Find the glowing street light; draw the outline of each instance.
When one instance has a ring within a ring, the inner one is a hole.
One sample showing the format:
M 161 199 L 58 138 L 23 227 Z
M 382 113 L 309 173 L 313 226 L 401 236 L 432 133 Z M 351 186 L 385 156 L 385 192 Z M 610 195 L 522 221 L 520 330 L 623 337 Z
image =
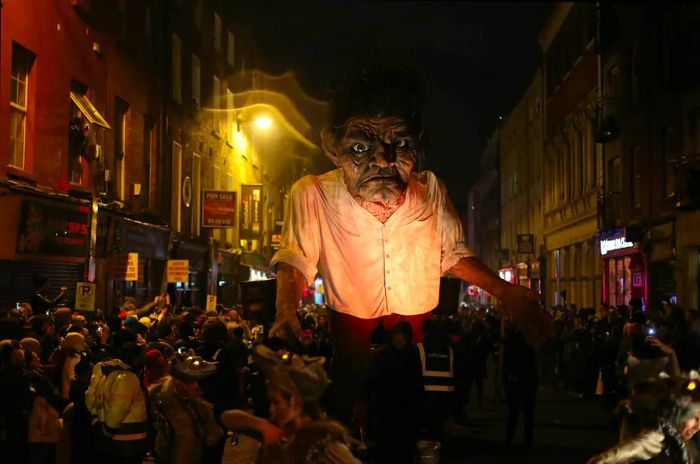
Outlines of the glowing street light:
M 268 116 L 262 115 L 264 116 L 260 116 L 254 120 L 254 124 L 260 129 L 266 130 L 270 128 L 272 125 L 272 119 Z

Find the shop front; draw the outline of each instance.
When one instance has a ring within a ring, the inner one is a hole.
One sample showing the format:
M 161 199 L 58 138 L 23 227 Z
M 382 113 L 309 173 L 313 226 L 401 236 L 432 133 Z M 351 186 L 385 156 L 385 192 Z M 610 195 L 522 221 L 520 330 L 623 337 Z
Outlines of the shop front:
M 192 307 L 194 306 L 205 307 L 206 301 L 208 278 L 210 247 L 206 244 L 194 241 L 180 240 L 175 243 L 172 258 L 179 260 L 188 260 L 189 270 L 189 280 L 186 282 L 178 282 L 171 285 L 170 290 L 172 303 L 182 307 Z
M 144 305 L 153 300 L 155 296 L 162 293 L 163 289 L 164 270 L 168 252 L 169 230 L 163 227 L 127 218 L 117 212 L 100 205 L 98 215 L 95 251 L 97 291 L 97 306 L 109 310 L 116 310 L 123 302 L 125 297 L 134 297 L 139 305 Z M 136 273 L 132 276 L 126 276 L 126 265 L 130 253 L 136 264 Z
M 625 240 L 625 229 L 616 229 L 608 231 L 600 233 L 600 248 L 603 265 L 603 299 L 609 306 L 628 305 L 632 298 L 640 298 L 646 306 L 649 300 L 648 289 L 648 268 L 647 261 L 637 244 Z
M 700 210 L 678 213 L 676 221 L 676 236 L 675 240 L 678 266 L 677 274 L 678 292 L 678 304 L 685 308 L 700 308 L 700 232 Z
M 65 286 L 68 290 L 62 302 L 72 306 L 75 299 L 76 282 L 85 280 L 85 264 L 88 251 L 88 242 L 90 226 L 90 203 L 65 195 L 49 193 L 14 185 L 11 181 L 1 187 L 2 220 L 0 224 L 0 307 L 14 306 L 16 302 L 29 301 L 33 295 L 34 289 L 32 277 L 37 274 L 48 278 L 51 286 L 49 296 L 57 294 L 60 287 Z

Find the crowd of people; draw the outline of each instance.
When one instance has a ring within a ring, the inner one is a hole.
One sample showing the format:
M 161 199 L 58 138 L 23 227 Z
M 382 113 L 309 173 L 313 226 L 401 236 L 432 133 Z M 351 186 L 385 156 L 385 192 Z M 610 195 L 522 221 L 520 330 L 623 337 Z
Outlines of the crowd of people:
M 148 459 L 164 463 L 221 463 L 230 432 L 252 436 L 261 442 L 260 463 L 311 462 L 348 463 L 414 462 L 417 450 L 444 446 L 466 421 L 470 407 L 484 403 L 484 378 L 498 366 L 508 412 L 503 439 L 513 445 L 522 413 L 522 444 L 532 448 L 536 395 L 540 388 L 570 391 L 582 397 L 601 396 L 618 405 L 621 444 L 591 459 L 591 463 L 623 463 L 663 455 L 675 462 L 688 463 L 697 452 L 692 440 L 700 425 L 700 403 L 696 403 L 697 368 L 700 364 L 700 314 L 665 303 L 662 311 L 641 308 L 641 301 L 631 300 L 630 306 L 593 310 L 564 305 L 551 308 L 557 334 L 536 351 L 528 345 L 522 333 L 490 307 L 462 307 L 454 314 L 436 315 L 424 321 L 420 335 L 404 320 L 386 328 L 381 322 L 371 334 L 372 354 L 360 384 L 352 421 L 343 425 L 326 414 L 334 400 L 334 387 L 327 376 L 332 358 L 327 309 L 317 304 L 299 307 L 299 319 L 305 335 L 304 342 L 292 347 L 283 339 L 266 336 L 265 328 L 241 317 L 241 311 L 219 305 L 216 310 L 172 306 L 165 295 L 142 307 L 129 297 L 114 314 L 75 311 L 42 294 L 0 314 L 0 453 L 4 462 L 33 463 L 143 462 Z

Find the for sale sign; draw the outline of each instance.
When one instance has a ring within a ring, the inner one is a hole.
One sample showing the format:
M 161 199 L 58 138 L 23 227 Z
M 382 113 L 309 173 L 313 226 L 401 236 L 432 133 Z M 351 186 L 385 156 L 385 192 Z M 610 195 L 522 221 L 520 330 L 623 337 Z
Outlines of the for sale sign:
M 235 227 L 236 221 L 236 191 L 204 190 L 202 204 L 202 227 L 213 228 L 230 228 Z

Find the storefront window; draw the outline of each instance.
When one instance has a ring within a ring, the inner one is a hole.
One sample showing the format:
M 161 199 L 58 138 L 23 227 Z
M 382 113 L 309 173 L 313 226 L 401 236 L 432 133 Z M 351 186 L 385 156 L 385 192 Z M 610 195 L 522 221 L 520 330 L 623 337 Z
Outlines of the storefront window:
M 624 257 L 614 258 L 609 258 L 607 262 L 608 282 L 608 303 L 613 306 L 624 305 L 628 305 L 632 295 L 632 273 L 630 267 L 631 259 L 628 255 Z

